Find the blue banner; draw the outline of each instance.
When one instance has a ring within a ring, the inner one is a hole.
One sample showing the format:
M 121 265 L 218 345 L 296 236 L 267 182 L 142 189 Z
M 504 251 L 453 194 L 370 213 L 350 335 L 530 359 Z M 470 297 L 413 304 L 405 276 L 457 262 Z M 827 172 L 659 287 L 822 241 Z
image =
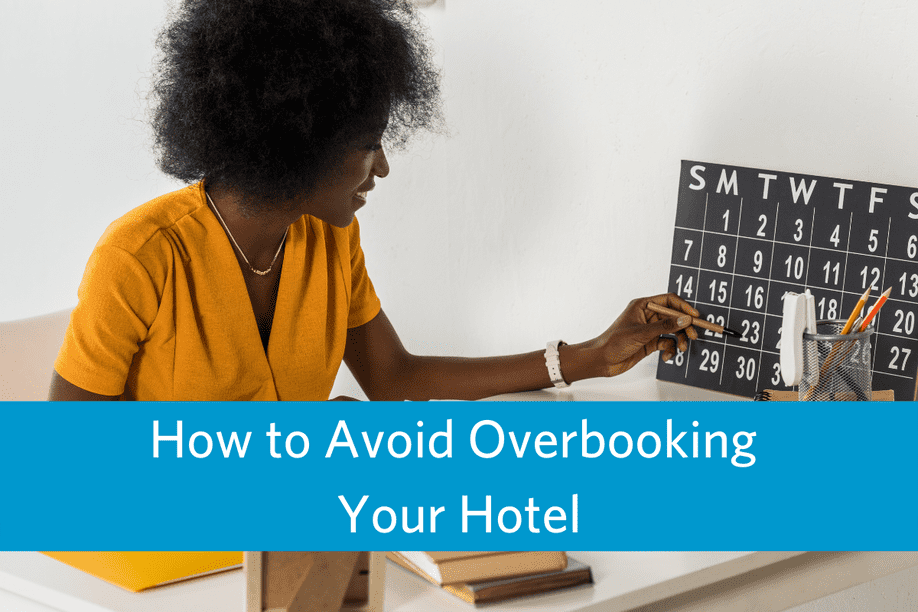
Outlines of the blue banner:
M 376 403 L 14 403 L 0 403 L 0 468 L 4 493 L 0 502 L 0 550 L 911 550 L 918 549 L 918 403 L 619 402 L 547 403 L 496 402 Z

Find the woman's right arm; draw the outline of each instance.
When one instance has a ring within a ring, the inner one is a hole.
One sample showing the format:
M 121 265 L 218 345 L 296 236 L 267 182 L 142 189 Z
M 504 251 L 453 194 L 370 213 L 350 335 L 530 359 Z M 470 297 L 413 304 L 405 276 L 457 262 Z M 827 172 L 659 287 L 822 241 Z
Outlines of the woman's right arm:
M 131 363 L 158 312 L 160 287 L 145 264 L 131 251 L 108 244 L 99 244 L 91 255 L 78 291 L 79 302 L 71 314 L 71 319 L 55 363 L 48 396 L 49 401 L 98 401 L 119 399 L 124 391 Z M 118 237 L 125 230 L 118 230 L 115 236 L 108 235 L 102 239 L 117 242 L 127 240 Z M 149 261 L 156 258 L 148 255 L 144 260 Z M 161 268 L 167 267 L 169 262 L 162 262 Z M 165 276 L 160 273 L 155 278 Z
M 118 400 L 120 396 L 111 396 L 101 395 L 87 391 L 69 382 L 54 371 L 52 376 L 49 393 L 48 401 L 111 401 Z

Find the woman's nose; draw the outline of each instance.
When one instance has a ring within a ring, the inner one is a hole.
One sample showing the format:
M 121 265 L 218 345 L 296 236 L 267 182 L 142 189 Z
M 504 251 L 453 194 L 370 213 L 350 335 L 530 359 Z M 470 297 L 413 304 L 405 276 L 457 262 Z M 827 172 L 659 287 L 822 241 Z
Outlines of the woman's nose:
M 389 173 L 389 165 L 383 148 L 376 150 L 372 171 L 374 175 L 381 178 L 385 178 Z

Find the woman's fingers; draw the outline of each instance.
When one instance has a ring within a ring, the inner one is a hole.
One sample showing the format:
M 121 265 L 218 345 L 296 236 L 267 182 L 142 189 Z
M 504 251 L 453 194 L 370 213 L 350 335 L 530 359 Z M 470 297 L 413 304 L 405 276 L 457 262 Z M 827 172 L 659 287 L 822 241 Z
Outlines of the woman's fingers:
M 646 302 L 650 302 L 696 317 L 700 316 L 700 312 L 674 293 L 668 293 L 646 298 Z M 679 340 L 678 344 L 679 350 L 683 351 L 687 350 L 687 339 L 698 340 L 698 335 L 697 330 L 692 326 L 690 326 L 675 334 Z M 654 313 L 650 320 L 662 319 L 667 317 L 667 315 Z
M 700 313 L 687 302 L 676 294 L 672 293 L 667 293 L 647 298 L 647 301 L 651 301 L 659 305 L 683 312 L 694 317 L 700 316 Z
M 657 339 L 656 350 L 662 352 L 663 361 L 669 361 L 675 357 L 677 344 L 676 341 L 670 338 L 661 338 Z M 684 350 L 680 346 L 679 350 Z

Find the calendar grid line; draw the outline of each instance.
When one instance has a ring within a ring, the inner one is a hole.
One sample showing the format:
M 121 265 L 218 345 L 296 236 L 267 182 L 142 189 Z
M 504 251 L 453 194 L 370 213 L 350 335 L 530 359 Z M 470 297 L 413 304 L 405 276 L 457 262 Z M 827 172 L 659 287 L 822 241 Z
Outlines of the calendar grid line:
M 836 292 L 841 294 L 861 297 L 863 290 L 857 291 L 850 291 L 840 288 L 832 288 L 809 284 L 805 287 L 823 291 Z M 689 266 L 678 263 L 670 263 L 671 266 L 706 272 L 711 272 L 719 274 L 732 274 L 723 270 L 719 270 L 694 266 Z M 789 285 L 796 284 L 791 281 L 767 279 L 750 275 L 739 273 L 732 273 L 733 276 L 761 281 L 766 281 L 769 285 L 773 282 L 781 282 Z M 911 304 L 912 303 L 897 297 L 891 295 L 889 299 Z M 704 302 L 704 303 L 717 306 L 723 306 L 722 304 L 718 304 L 711 302 Z
M 872 374 L 878 374 L 892 376 L 906 379 L 913 380 L 912 376 L 894 373 L 884 370 L 879 370 L 871 368 Z M 780 352 L 771 350 L 757 349 L 750 347 L 736 346 L 735 348 L 742 350 L 754 352 L 757 350 L 761 353 L 766 353 L 773 356 L 780 356 Z M 695 342 L 710 344 L 717 346 L 722 346 L 719 341 L 707 339 L 700 337 Z M 881 334 L 886 336 L 899 337 L 890 334 Z M 731 347 L 735 345 L 727 345 Z
M 847 240 L 846 244 L 850 246 L 851 233 L 853 224 L 853 211 L 849 213 L 849 228 Z M 846 249 L 845 260 L 845 264 L 842 282 L 842 287 L 846 286 L 847 273 L 848 263 L 848 253 Z M 841 297 L 844 298 L 844 291 Z
M 704 239 L 704 232 L 702 232 L 701 240 L 699 245 L 698 266 L 699 283 L 700 283 L 701 265 L 701 259 L 703 251 Z M 707 213 L 708 209 L 709 195 L 706 191 L 705 196 L 705 203 L 702 223 L 702 227 L 706 226 Z M 686 364 L 684 378 L 688 378 L 689 366 L 691 351 L 686 351 Z M 696 297 L 700 295 L 700 287 L 696 287 Z M 698 300 L 696 298 L 694 305 L 692 306 L 697 308 Z
M 774 245 L 778 244 L 788 246 L 804 247 L 805 246 L 797 242 L 791 242 L 776 240 L 770 241 L 760 237 L 756 237 L 739 234 L 736 235 L 723 232 L 680 226 L 675 226 L 675 229 L 686 231 L 705 233 L 728 237 L 737 237 Z M 853 254 L 866 257 L 873 257 L 879 259 L 884 259 L 904 263 L 918 264 L 918 259 L 906 259 L 888 256 L 888 255 L 883 256 L 861 253 L 847 249 L 841 249 L 831 248 L 814 245 L 811 248 L 832 253 L 849 255 L 847 254 Z M 850 235 L 849 237 L 849 246 L 850 244 Z
M 889 247 L 889 238 L 891 227 L 891 219 L 890 217 L 887 233 L 886 249 L 883 256 L 887 255 Z M 878 351 L 874 350 L 871 363 L 871 368 L 875 370 L 875 365 L 877 357 Z M 878 330 L 882 314 L 882 310 L 876 314 L 876 322 L 875 324 Z M 886 262 L 884 257 L 884 261 L 882 277 L 886 281 Z M 880 291 L 886 291 L 881 286 Z
M 812 252 L 812 243 L 813 235 L 815 227 L 815 215 L 816 209 L 814 205 L 811 221 L 811 225 L 808 248 L 807 251 L 807 260 L 805 272 L 807 282 L 809 280 L 810 264 Z M 806 281 L 804 284 L 804 290 L 810 289 Z M 777 225 L 777 218 L 776 223 Z
M 735 277 L 736 263 L 738 252 L 739 230 L 741 226 L 742 218 L 743 197 L 740 197 L 740 206 L 737 218 L 737 233 L 735 238 L 734 253 L 734 260 L 731 275 L 731 291 L 730 298 L 727 310 L 727 321 L 730 321 L 730 315 L 733 299 L 733 294 L 732 290 Z M 721 369 L 720 383 L 722 384 L 723 374 L 725 367 Z M 721 339 L 723 343 L 724 347 L 726 347 L 726 338 L 722 335 Z
M 766 297 L 765 302 L 766 310 L 769 303 L 774 257 L 774 249 L 772 246 L 769 264 L 768 277 L 766 285 Z M 780 209 L 780 200 L 776 201 L 775 216 L 775 221 L 772 236 L 772 244 L 777 236 L 777 221 Z M 764 335 L 765 327 L 763 323 L 763 334 L 762 343 L 760 349 L 760 366 L 763 360 L 762 357 L 764 350 Z M 761 388 L 759 379 L 757 381 L 757 387 Z M 767 323 L 767 313 L 766 315 L 765 323 Z
M 758 315 L 766 317 L 772 317 L 780 319 L 782 316 L 762 311 L 752 310 L 736 307 L 732 309 L 742 313 L 754 315 Z M 696 309 L 698 305 L 707 306 L 712 306 L 716 308 L 723 308 L 722 304 L 721 304 L 699 300 L 695 303 Z M 875 331 L 876 334 L 893 337 L 901 338 L 901 336 L 884 332 Z M 910 303 L 899 300 L 895 300 L 897 302 L 904 304 L 908 304 Z M 886 302 L 888 303 L 893 302 L 892 298 Z M 918 337 L 910 339 L 918 340 Z M 850 295 L 858 295 L 851 293 L 849 292 Z

